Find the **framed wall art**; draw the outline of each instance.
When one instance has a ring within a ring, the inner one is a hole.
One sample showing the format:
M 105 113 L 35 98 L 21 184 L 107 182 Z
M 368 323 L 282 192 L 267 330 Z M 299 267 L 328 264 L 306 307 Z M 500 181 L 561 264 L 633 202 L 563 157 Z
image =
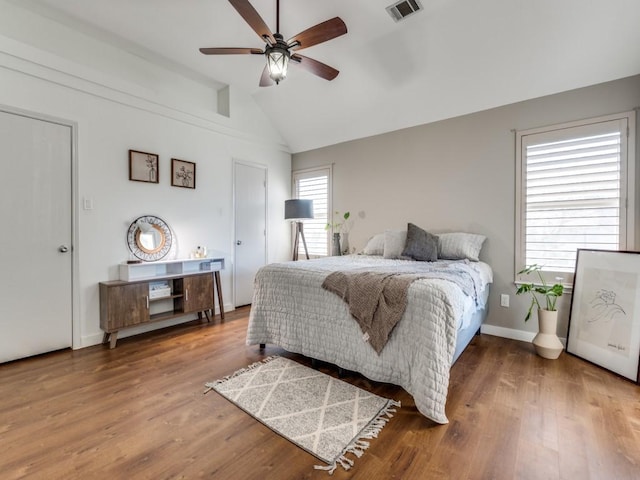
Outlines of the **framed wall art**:
M 567 352 L 585 359 L 631 380 L 639 383 L 640 339 L 640 252 L 579 249 L 577 253 L 576 267 L 569 320 L 569 329 L 567 343 Z
M 196 187 L 196 164 L 192 162 L 172 158 L 171 177 L 171 185 L 174 186 L 195 189 Z
M 152 183 L 159 183 L 159 159 L 157 154 L 150 153 L 133 150 L 129 150 L 129 180 Z

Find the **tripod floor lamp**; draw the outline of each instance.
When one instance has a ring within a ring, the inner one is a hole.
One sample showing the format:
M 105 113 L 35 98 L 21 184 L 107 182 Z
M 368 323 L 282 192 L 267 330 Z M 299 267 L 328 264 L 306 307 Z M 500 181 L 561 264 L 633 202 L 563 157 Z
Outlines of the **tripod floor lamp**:
M 313 200 L 299 199 L 285 200 L 285 219 L 290 220 L 295 220 L 296 228 L 292 259 L 297 262 L 298 258 L 299 240 L 301 237 L 307 260 L 309 256 L 303 228 L 303 224 L 302 219 L 313 219 Z

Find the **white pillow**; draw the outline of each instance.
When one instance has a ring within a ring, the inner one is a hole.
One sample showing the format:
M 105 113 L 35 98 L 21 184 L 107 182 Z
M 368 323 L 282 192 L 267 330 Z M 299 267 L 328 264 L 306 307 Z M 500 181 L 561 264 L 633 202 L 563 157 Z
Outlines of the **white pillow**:
M 472 261 L 479 261 L 479 255 L 484 241 L 486 237 L 482 235 L 467 233 L 458 232 L 450 233 L 438 234 L 439 239 L 438 258 L 454 260 L 464 259 L 468 259 Z
M 384 246 L 383 257 L 387 259 L 392 259 L 407 258 L 402 256 L 406 241 L 407 231 L 384 230 Z
M 384 243 L 385 237 L 384 233 L 379 233 L 370 238 L 363 250 L 361 254 L 368 255 L 383 255 L 384 251 Z

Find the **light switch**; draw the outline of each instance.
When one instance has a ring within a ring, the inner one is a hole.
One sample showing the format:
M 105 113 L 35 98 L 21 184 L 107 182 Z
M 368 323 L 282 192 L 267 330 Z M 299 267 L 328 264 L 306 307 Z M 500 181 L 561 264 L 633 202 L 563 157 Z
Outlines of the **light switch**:
M 509 307 L 509 302 L 510 298 L 508 294 L 502 294 L 500 300 L 500 305 L 503 307 Z

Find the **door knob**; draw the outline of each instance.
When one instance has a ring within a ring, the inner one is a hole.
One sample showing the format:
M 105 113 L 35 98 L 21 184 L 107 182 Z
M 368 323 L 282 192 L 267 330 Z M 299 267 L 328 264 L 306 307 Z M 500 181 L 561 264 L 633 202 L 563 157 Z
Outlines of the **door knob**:
M 69 247 L 66 245 L 62 245 L 57 249 L 62 253 L 67 253 L 69 251 Z
M 236 243 L 236 245 L 242 245 L 242 241 L 241 240 L 237 240 Z

